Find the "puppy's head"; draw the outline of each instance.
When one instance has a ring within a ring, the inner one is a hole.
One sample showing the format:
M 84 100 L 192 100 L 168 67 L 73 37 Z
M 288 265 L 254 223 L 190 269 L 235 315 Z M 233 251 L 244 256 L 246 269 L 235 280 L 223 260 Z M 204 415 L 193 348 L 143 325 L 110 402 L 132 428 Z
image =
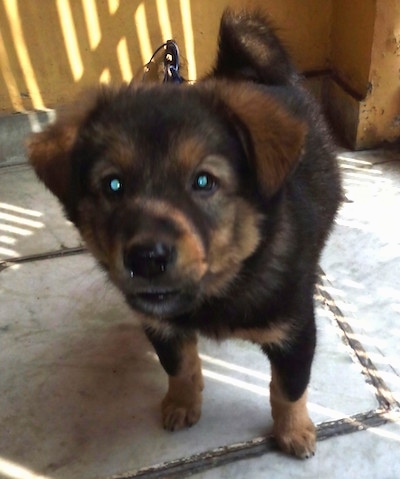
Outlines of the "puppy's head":
M 304 124 L 289 114 L 274 98 L 257 86 L 224 83 L 211 81 L 192 86 L 156 86 L 121 87 L 118 91 L 105 87 L 61 113 L 55 123 L 31 138 L 28 147 L 31 162 L 39 177 L 63 204 L 68 216 L 77 226 L 88 247 L 123 293 L 133 308 L 150 315 L 169 318 L 190 311 L 207 298 L 223 295 L 237 276 L 246 260 L 256 252 L 262 238 L 263 220 L 269 214 L 263 200 L 274 195 L 299 160 L 306 132 Z

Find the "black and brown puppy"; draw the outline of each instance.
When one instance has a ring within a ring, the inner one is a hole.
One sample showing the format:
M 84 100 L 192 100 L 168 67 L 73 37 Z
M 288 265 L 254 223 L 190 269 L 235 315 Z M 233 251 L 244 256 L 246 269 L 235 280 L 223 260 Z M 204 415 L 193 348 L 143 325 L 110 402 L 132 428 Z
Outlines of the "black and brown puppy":
M 315 429 L 307 413 L 306 394 L 315 345 L 315 330 L 313 296 L 317 262 L 337 210 L 341 195 L 339 174 L 324 123 L 314 103 L 299 84 L 299 79 L 279 41 L 266 21 L 260 15 L 225 12 L 221 22 L 219 52 L 212 74 L 193 85 L 140 85 L 98 89 L 59 113 L 55 123 L 31 139 L 29 146 L 30 159 L 39 177 L 61 201 L 69 218 L 75 223 L 91 251 L 138 315 L 169 377 L 169 388 L 162 405 L 164 428 L 174 430 L 194 424 L 201 415 L 203 381 L 197 349 L 197 332 L 217 339 L 242 338 L 259 344 L 272 364 L 271 402 L 274 424 L 273 433 L 283 450 L 301 457 L 311 456 L 315 448 Z

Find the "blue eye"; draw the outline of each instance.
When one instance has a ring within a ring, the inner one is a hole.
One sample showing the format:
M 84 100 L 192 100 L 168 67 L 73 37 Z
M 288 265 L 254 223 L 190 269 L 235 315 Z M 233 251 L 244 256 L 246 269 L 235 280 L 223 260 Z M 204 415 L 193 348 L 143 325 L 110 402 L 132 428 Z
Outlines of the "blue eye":
M 123 184 L 119 177 L 118 177 L 114 175 L 111 175 L 104 178 L 102 186 L 103 188 L 104 193 L 108 196 L 113 197 L 120 195 L 123 191 Z
M 117 192 L 121 190 L 122 188 L 122 184 L 118 178 L 114 178 L 110 180 L 109 185 L 111 191 L 113 192 Z
M 215 190 L 217 186 L 217 182 L 213 175 L 210 174 L 206 172 L 200 172 L 195 178 L 193 185 L 193 189 L 197 191 L 207 192 L 211 192 Z

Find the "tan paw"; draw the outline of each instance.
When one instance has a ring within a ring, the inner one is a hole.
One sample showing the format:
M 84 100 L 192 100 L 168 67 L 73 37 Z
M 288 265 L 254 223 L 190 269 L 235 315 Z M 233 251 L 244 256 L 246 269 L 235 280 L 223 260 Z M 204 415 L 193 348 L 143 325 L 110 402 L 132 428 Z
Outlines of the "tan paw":
M 299 458 L 304 459 L 314 456 L 316 448 L 316 432 L 315 427 L 310 419 L 305 422 L 298 423 L 293 425 L 274 423 L 273 434 L 280 448 L 285 452 Z
M 190 427 L 196 423 L 200 419 L 201 413 L 201 394 L 198 395 L 190 401 L 182 399 L 173 399 L 167 394 L 162 403 L 162 416 L 164 429 L 171 431 L 175 431 L 186 427 Z

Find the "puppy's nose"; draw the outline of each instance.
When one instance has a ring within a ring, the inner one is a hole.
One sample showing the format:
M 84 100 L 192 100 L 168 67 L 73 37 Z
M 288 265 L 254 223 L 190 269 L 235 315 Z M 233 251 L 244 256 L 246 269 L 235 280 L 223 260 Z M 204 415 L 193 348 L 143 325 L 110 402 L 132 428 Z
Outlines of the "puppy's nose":
M 154 244 L 135 245 L 125 252 L 124 259 L 124 263 L 126 268 L 130 273 L 132 277 L 137 276 L 148 279 L 152 279 L 165 273 L 175 257 L 175 249 L 160 242 Z

